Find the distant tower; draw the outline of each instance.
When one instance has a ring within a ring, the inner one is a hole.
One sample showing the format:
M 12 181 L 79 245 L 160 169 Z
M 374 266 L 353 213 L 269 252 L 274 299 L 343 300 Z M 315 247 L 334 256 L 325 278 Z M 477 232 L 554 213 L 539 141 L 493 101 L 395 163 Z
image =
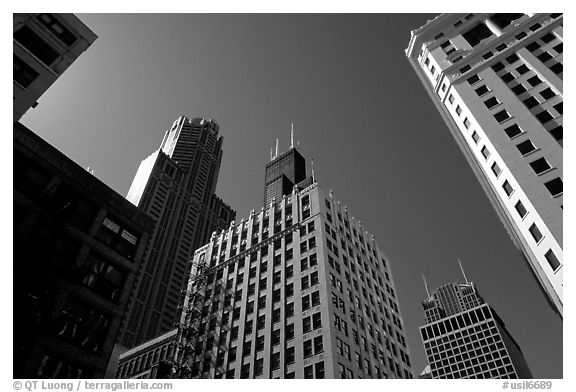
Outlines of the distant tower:
M 473 283 L 460 284 L 451 283 L 439 287 L 422 302 L 425 313 L 425 324 L 419 328 L 429 366 L 424 378 L 489 378 L 532 378 L 531 374 L 520 348 L 514 340 L 497 314 L 479 295 Z
M 300 182 L 306 179 L 306 164 L 305 159 L 293 145 L 293 128 L 291 131 L 291 148 L 283 154 L 278 155 L 278 141 L 276 141 L 276 151 L 271 160 L 266 166 L 265 173 L 264 205 L 267 206 L 272 199 L 280 200 L 282 197 L 291 193 L 294 186 Z
M 35 107 L 40 97 L 84 51 L 88 49 L 97 38 L 96 34 L 92 31 L 73 14 L 55 14 L 43 13 L 37 14 L 24 13 L 20 14 L 13 14 L 13 122 L 18 121 L 31 107 Z
M 124 335 L 121 344 L 132 347 L 172 330 L 179 314 L 177 308 L 180 302 L 180 291 L 186 287 L 189 272 L 188 263 L 195 249 L 208 241 L 212 232 L 226 228 L 235 217 L 235 212 L 214 194 L 222 157 L 222 137 L 218 136 L 219 127 L 215 121 L 198 118 L 190 119 L 182 115 L 165 134 L 159 149 L 141 163 L 127 196 L 129 200 L 156 219 L 156 227 L 146 253 L 143 269 L 131 302 L 131 307 L 126 319 Z
M 521 249 L 533 273 L 556 312 L 562 315 L 563 211 L 563 17 L 562 13 L 542 14 L 442 14 L 413 32 L 406 54 L 410 62 L 481 184 L 516 246 Z

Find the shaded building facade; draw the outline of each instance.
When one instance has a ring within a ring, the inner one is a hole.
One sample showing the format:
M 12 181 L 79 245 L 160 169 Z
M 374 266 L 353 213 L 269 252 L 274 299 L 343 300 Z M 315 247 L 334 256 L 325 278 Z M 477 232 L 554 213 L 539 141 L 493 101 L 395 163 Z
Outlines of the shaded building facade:
M 388 259 L 379 248 L 374 237 L 365 230 L 360 222 L 349 215 L 348 209 L 310 179 L 299 187 L 293 186 L 291 192 L 268 203 L 258 212 L 252 211 L 248 217 L 211 236 L 209 243 L 196 250 L 191 263 L 192 268 L 180 322 L 175 366 L 177 378 L 413 378 L 403 324 Z
M 181 291 L 186 287 L 189 271 L 188 264 L 196 249 L 208 240 L 212 232 L 226 227 L 235 217 L 235 212 L 214 194 L 222 157 L 222 137 L 218 135 L 219 127 L 214 121 L 201 118 L 190 119 L 181 115 L 165 134 L 159 149 L 141 163 L 126 198 L 154 218 L 157 223 L 144 259 L 143 267 L 132 296 L 124 327 L 123 335 L 119 341 L 123 346 L 133 347 L 174 329 L 174 324 L 179 318 L 178 306 L 181 300 Z
M 13 193 L 14 205 L 14 301 L 14 378 L 103 378 L 127 306 L 128 299 L 154 225 L 154 220 L 20 123 L 15 123 L 13 128 L 14 176 Z
M 293 186 L 306 179 L 306 163 L 305 159 L 296 148 L 292 147 L 289 150 L 279 156 L 274 157 L 266 166 L 265 171 L 265 175 L 264 206 L 268 205 L 273 199 L 280 200 L 283 196 L 291 194 Z
M 481 378 L 485 379 L 502 378 L 533 378 L 519 346 L 510 334 L 497 314 L 479 295 L 473 283 L 459 284 L 453 283 L 439 287 L 422 302 L 425 313 L 425 325 L 419 327 L 428 363 L 427 371 L 423 372 L 424 378 L 444 379 L 449 378 Z
M 563 15 L 559 13 L 547 14 L 442 14 L 413 32 L 406 54 L 427 92 L 436 106 L 515 244 L 522 252 L 533 274 L 555 311 L 562 316 L 563 256 L 562 243 L 563 195 Z
M 13 18 L 13 122 L 18 121 L 30 107 L 35 107 L 39 98 L 85 50 L 89 48 L 97 37 L 94 33 L 73 14 L 25 13 L 14 13 Z

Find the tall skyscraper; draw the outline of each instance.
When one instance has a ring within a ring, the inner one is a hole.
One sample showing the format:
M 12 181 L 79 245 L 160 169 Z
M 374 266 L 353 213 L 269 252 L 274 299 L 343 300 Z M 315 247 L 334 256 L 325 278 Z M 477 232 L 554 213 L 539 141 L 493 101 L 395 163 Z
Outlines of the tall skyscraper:
M 311 180 L 305 187 L 293 186 L 291 192 L 268 203 L 258 212 L 252 211 L 248 218 L 211 237 L 210 241 L 195 252 L 180 324 L 176 367 L 179 377 L 208 378 L 412 378 L 411 364 L 389 262 L 378 247 L 374 236 L 368 233 L 359 221 L 350 216 L 347 208 Z
M 461 284 L 455 283 L 440 286 L 422 302 L 425 313 L 425 325 L 419 327 L 429 365 L 423 374 L 423 378 L 533 378 L 520 348 L 512 337 L 495 311 L 487 305 L 477 291 L 474 283 Z
M 406 55 L 465 156 L 517 247 L 521 249 L 533 273 L 556 312 L 562 315 L 563 260 L 562 239 L 563 204 L 563 126 L 563 14 L 443 14 L 413 32 Z
M 102 378 L 118 334 L 131 291 L 154 225 L 154 220 L 21 124 L 17 122 L 13 125 L 14 203 L 14 253 L 13 257 L 14 317 L 14 378 Z
M 222 154 L 223 138 L 218 136 L 219 126 L 212 120 L 197 118 L 192 119 L 182 116 L 166 132 L 159 149 L 141 163 L 127 196 L 130 201 L 156 219 L 156 227 L 147 250 L 140 278 L 134 291 L 130 310 L 127 316 L 124 335 L 120 341 L 124 346 L 132 347 L 172 330 L 179 316 L 178 306 L 181 299 L 181 291 L 186 288 L 189 271 L 189 261 L 192 257 L 195 249 L 207 242 L 212 232 L 226 227 L 235 217 L 235 212 L 219 198 L 215 194 Z
M 276 152 L 269 163 L 266 165 L 265 174 L 264 206 L 268 204 L 274 199 L 279 200 L 284 196 L 288 195 L 292 192 L 293 186 L 306 179 L 306 160 L 292 144 L 290 149 L 284 153 L 278 156 L 276 146 Z
M 39 98 L 74 61 L 96 40 L 97 36 L 73 14 L 23 13 L 21 14 L 13 14 L 13 122 L 18 121 L 29 108 L 35 107 Z

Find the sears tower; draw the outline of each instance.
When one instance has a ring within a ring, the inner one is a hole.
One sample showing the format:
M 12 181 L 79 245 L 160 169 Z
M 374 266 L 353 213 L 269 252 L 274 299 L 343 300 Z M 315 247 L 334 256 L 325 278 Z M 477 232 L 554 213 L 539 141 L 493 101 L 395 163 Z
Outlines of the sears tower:
M 194 254 L 195 249 L 209 241 L 212 231 L 225 229 L 235 217 L 235 211 L 215 195 L 216 186 L 222 157 L 223 138 L 218 135 L 219 127 L 214 120 L 199 118 L 190 119 L 181 115 L 165 134 L 159 149 L 141 162 L 126 198 L 156 219 L 156 226 L 148 247 L 140 274 L 131 297 L 129 309 L 123 324 L 123 334 L 119 341 L 124 346 L 133 347 L 173 329 L 177 318 L 180 293 L 186 286 L 189 271 L 188 262 Z

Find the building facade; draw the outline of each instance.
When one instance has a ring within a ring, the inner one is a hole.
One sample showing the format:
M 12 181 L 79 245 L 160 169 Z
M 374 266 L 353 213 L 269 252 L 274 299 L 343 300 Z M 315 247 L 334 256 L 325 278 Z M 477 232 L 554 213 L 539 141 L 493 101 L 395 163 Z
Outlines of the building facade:
M 151 218 L 21 124 L 15 122 L 13 144 L 14 181 L 13 186 L 14 257 L 13 261 L 14 303 L 14 378 L 103 378 L 127 305 L 128 299 L 154 225 Z
M 29 108 L 35 107 L 39 98 L 85 50 L 90 47 L 97 37 L 94 33 L 73 14 L 50 14 L 46 13 L 36 14 L 27 13 L 25 14 L 13 14 L 13 122 L 18 121 Z
M 562 238 L 563 203 L 563 14 L 443 14 L 413 32 L 406 55 L 472 168 L 516 246 L 521 249 L 533 273 L 555 311 L 562 316 L 563 259 Z
M 197 118 L 192 119 L 182 116 L 166 132 L 159 149 L 141 163 L 127 195 L 127 199 L 154 218 L 157 223 L 144 259 L 144 264 L 132 297 L 120 343 L 127 347 L 133 347 L 174 329 L 174 323 L 178 321 L 179 313 L 177 308 L 181 301 L 181 291 L 185 289 L 189 271 L 189 261 L 192 257 L 195 249 L 207 242 L 212 232 L 228 226 L 235 216 L 235 212 L 214 194 L 222 157 L 222 137 L 218 136 L 219 127 L 214 121 Z
M 495 311 L 485 303 L 478 293 L 474 283 L 459 284 L 455 283 L 439 287 L 422 302 L 425 313 L 425 324 L 419 328 L 429 366 L 421 377 L 438 379 L 455 378 L 481 378 L 485 379 L 502 378 L 533 378 L 519 346 L 512 337 Z
M 175 344 L 178 330 L 174 329 L 158 337 L 124 352 L 120 354 L 117 369 L 114 377 L 122 379 L 132 378 L 147 379 L 170 378 L 172 374 L 172 359 L 174 355 Z
M 249 217 L 212 236 L 209 243 L 195 251 L 180 324 L 175 369 L 179 378 L 413 378 L 404 328 L 388 260 L 379 249 L 373 235 L 369 234 L 359 221 L 350 216 L 346 207 L 312 181 L 304 188 L 293 187 L 292 193 L 270 202 L 258 212 L 252 211 Z

